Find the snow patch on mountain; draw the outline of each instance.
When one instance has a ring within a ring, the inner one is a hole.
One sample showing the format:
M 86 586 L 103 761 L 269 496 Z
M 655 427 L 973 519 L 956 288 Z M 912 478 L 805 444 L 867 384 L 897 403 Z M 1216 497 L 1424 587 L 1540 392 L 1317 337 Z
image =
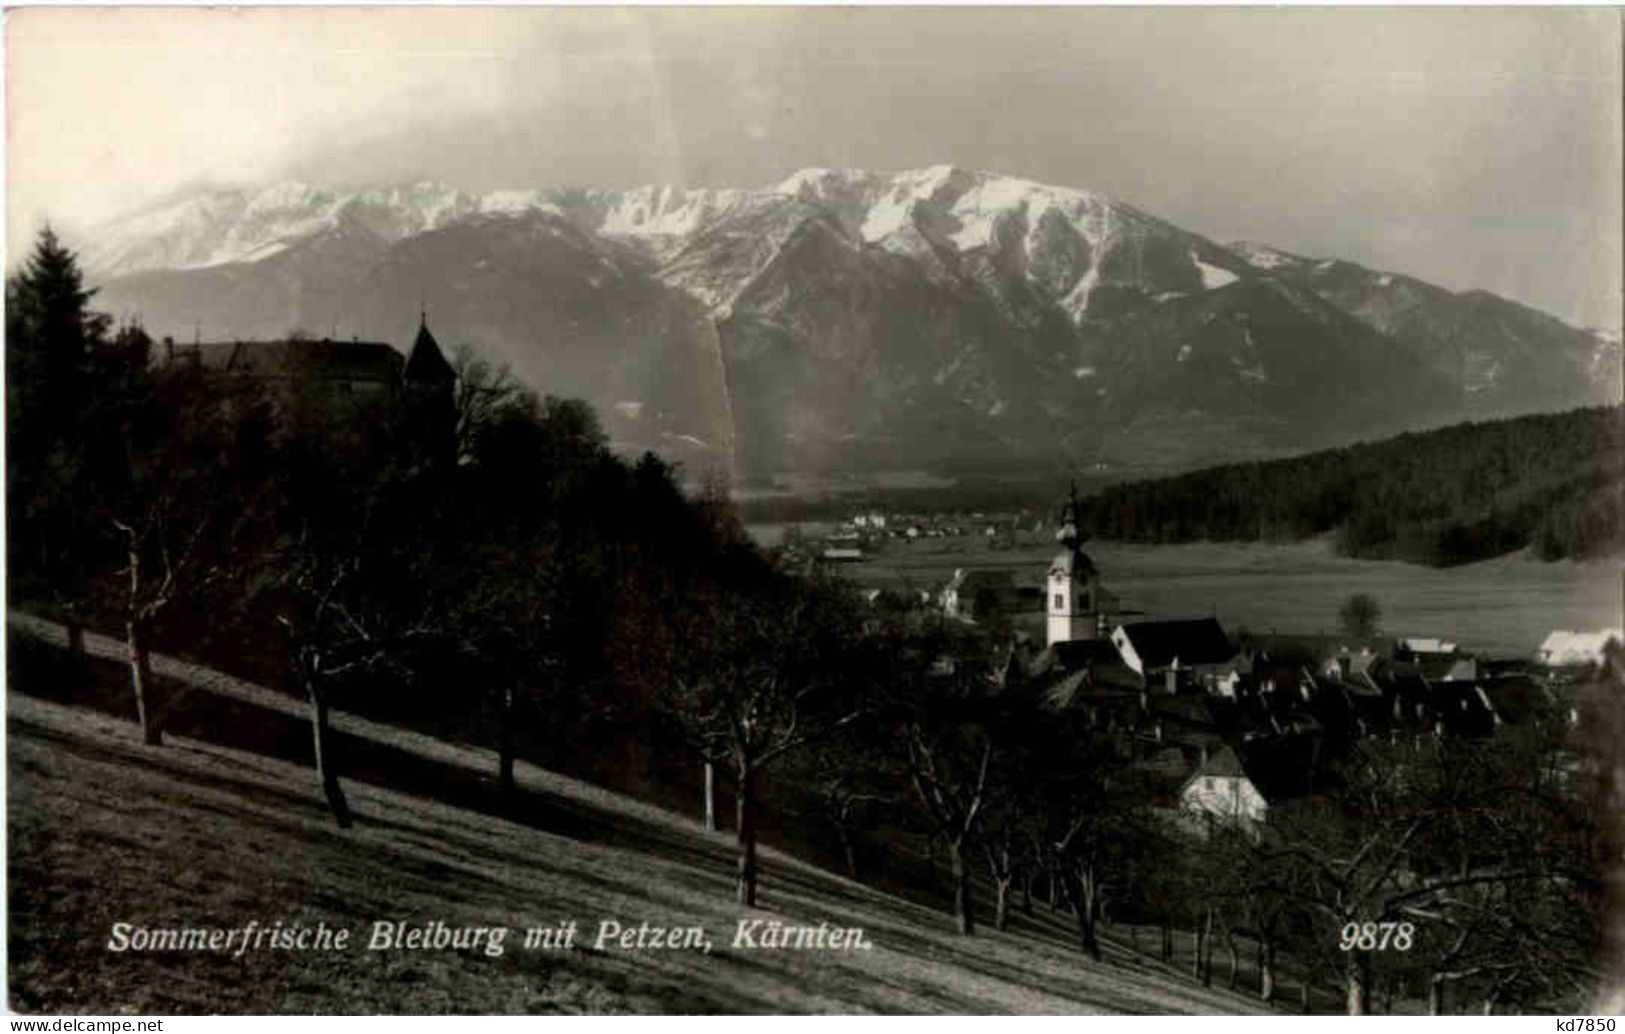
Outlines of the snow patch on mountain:
M 1099 262 L 1093 264 L 1063 300 L 1063 306 L 1075 323 L 1081 320 L 1087 313 L 1093 291 L 1098 286 L 1100 278 Z
M 1255 268 L 1269 270 L 1296 264 L 1301 260 L 1296 257 L 1265 245 L 1244 241 L 1230 243 L 1229 247 Z
M 593 192 L 591 196 L 603 205 L 601 217 L 592 230 L 614 236 L 679 238 L 695 233 L 745 200 L 748 192 L 733 190 L 680 190 L 670 187 L 647 186 L 624 192 Z
M 1230 356 L 1230 363 L 1236 370 L 1236 374 L 1241 380 L 1257 384 L 1263 384 L 1268 382 L 1268 378 L 1262 363 L 1247 364 L 1240 356 Z M 1249 334 L 1249 345 L 1252 344 Z
M 1193 249 L 1189 254 L 1200 275 L 1205 290 L 1214 290 L 1223 287 L 1239 279 L 1234 273 L 1219 267 L 1214 266 L 1202 261 Z
M 537 211 L 542 211 L 561 216 L 565 214 L 561 208 L 540 191 L 511 190 L 495 190 L 478 199 L 478 210 L 480 214 L 495 215 L 520 215 Z

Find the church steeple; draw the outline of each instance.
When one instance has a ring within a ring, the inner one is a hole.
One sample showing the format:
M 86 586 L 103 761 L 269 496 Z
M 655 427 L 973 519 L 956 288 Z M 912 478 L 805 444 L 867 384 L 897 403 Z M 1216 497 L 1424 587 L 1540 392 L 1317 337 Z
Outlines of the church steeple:
M 1055 537 L 1063 547 L 1051 563 L 1046 580 L 1047 644 L 1055 643 L 1096 637 L 1102 602 L 1096 567 L 1082 548 L 1081 511 L 1074 483 L 1060 515 L 1060 526 Z

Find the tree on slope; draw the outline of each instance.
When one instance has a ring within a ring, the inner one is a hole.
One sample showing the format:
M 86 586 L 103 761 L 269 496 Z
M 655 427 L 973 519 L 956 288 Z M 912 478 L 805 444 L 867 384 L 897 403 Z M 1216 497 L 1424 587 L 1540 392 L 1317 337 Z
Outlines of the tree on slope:
M 854 721 L 861 712 L 859 689 L 865 673 L 856 661 L 860 635 L 845 593 L 833 582 L 776 577 L 759 586 L 714 592 L 694 602 L 687 627 L 682 630 L 677 673 L 667 693 L 666 707 L 704 759 L 730 768 L 736 793 L 737 901 L 754 907 L 758 890 L 757 815 L 762 772 L 789 754 Z
M 6 355 L 8 558 L 14 595 L 20 584 L 59 603 L 74 599 L 90 564 L 84 542 L 88 508 L 83 500 L 87 462 L 94 457 L 92 436 L 87 435 L 84 417 L 95 398 L 94 359 L 107 334 L 109 318 L 88 309 L 94 292 L 86 288 L 75 255 L 48 228 L 40 233 L 31 256 L 6 282 Z
M 902 764 L 935 842 L 947 851 L 952 878 L 953 911 L 960 934 L 972 935 L 976 927 L 971 856 L 983 842 L 985 817 L 1010 766 L 1011 723 L 1004 714 L 986 664 L 987 644 L 974 636 L 961 635 L 943 625 L 901 634 L 894 645 L 887 681 L 887 720 Z

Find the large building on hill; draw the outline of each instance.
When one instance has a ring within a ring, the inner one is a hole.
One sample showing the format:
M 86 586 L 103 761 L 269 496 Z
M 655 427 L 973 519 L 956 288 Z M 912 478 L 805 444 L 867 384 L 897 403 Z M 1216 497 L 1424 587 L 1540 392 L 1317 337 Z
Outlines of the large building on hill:
M 215 376 L 244 378 L 289 391 L 318 391 L 335 396 L 361 400 L 392 398 L 401 387 L 403 362 L 399 352 L 385 343 L 298 338 L 273 341 L 204 342 L 183 346 L 167 340 L 163 345 L 162 362 L 172 367 L 190 367 Z
M 172 367 L 189 366 L 214 376 L 244 378 L 287 393 L 334 402 L 391 402 L 407 397 L 432 410 L 438 419 L 452 408 L 456 375 L 429 329 L 424 318 L 411 350 L 406 356 L 387 343 L 304 338 L 263 341 L 202 342 L 184 345 L 165 339 L 158 361 Z

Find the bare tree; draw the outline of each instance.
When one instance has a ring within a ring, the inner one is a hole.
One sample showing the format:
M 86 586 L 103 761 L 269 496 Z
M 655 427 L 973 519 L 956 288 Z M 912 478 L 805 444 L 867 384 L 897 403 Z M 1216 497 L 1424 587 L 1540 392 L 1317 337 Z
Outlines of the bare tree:
M 994 673 L 995 645 L 976 630 L 949 624 L 937 615 L 922 625 L 905 617 L 889 631 L 886 726 L 921 811 L 931 844 L 944 850 L 949 864 L 953 913 L 960 934 L 974 934 L 976 920 L 971 856 L 983 845 L 983 820 L 994 796 L 994 787 L 1012 785 L 1018 755 L 1009 750 L 1015 725 Z
M 954 910 L 960 933 L 969 935 L 975 932 L 974 900 L 972 876 L 966 857 L 976 835 L 988 785 L 988 775 L 995 744 L 986 729 L 969 724 L 945 728 L 916 720 L 903 725 L 902 735 L 911 782 L 931 822 L 936 836 L 946 848 L 951 868 Z
M 339 779 L 336 753 L 329 716 L 336 694 L 369 688 L 384 680 L 410 686 L 417 679 L 412 657 L 432 648 L 450 649 L 449 622 L 440 598 L 415 578 L 410 560 L 386 550 L 374 552 L 371 543 L 343 551 L 330 539 L 317 549 L 308 541 L 291 552 L 286 572 L 285 605 L 278 619 L 286 634 L 294 675 L 310 709 L 313 751 L 318 782 L 340 828 L 352 825 L 352 814 Z M 366 539 L 368 524 L 362 521 L 360 537 Z
M 761 774 L 780 759 L 852 722 L 861 712 L 851 695 L 864 673 L 848 664 L 857 632 L 842 595 L 833 584 L 783 581 L 748 592 L 715 593 L 706 604 L 696 599 L 681 645 L 678 672 L 667 694 L 667 707 L 706 762 L 728 765 L 734 782 L 739 904 L 755 906 L 758 886 L 757 817 Z
M 860 838 L 871 826 L 880 812 L 892 806 L 896 800 L 894 773 L 885 767 L 886 751 L 872 728 L 853 722 L 816 750 L 804 752 L 796 758 L 793 778 L 810 786 L 816 803 L 818 819 L 834 832 L 843 867 L 848 876 L 856 878 L 860 875 Z
M 1560 958 L 1550 950 L 1559 942 L 1576 942 L 1569 918 L 1585 914 L 1570 900 L 1583 877 L 1561 830 L 1567 821 L 1529 776 L 1539 765 L 1506 761 L 1521 754 L 1499 737 L 1485 745 L 1367 743 L 1342 773 L 1348 785 L 1340 801 L 1314 801 L 1268 823 L 1257 851 L 1259 871 L 1314 923 L 1315 937 L 1305 945 L 1306 957 L 1321 956 L 1341 971 L 1348 1013 L 1368 1014 L 1372 1003 L 1374 950 L 1341 950 L 1336 931 L 1369 924 L 1409 922 L 1428 934 L 1428 955 L 1441 960 L 1464 958 L 1469 941 L 1500 929 L 1515 934 L 1496 940 L 1494 968 L 1471 967 L 1463 976 L 1495 976 L 1498 996 L 1527 992 L 1537 970 L 1550 971 Z M 1448 983 L 1457 969 L 1439 968 L 1435 973 Z M 1498 913 L 1492 922 L 1484 923 L 1486 906 Z
M 494 365 L 465 343 L 453 346 L 450 364 L 455 374 L 454 406 L 456 415 L 455 432 L 458 456 L 467 457 L 478 450 L 478 438 L 516 406 L 527 405 L 527 391 L 506 365 Z M 528 404 L 534 405 L 533 397 Z
M 160 745 L 164 718 L 180 698 L 161 706 L 155 698 L 150 661 L 152 630 L 162 614 L 180 600 L 196 597 L 230 574 L 238 545 L 263 516 L 272 481 L 263 461 L 265 428 L 255 417 L 263 398 L 247 385 L 207 384 L 191 374 L 158 376 L 146 397 L 133 401 L 124 447 L 126 463 L 125 475 L 103 504 L 107 520 L 125 560 L 119 574 L 131 682 L 144 743 Z

